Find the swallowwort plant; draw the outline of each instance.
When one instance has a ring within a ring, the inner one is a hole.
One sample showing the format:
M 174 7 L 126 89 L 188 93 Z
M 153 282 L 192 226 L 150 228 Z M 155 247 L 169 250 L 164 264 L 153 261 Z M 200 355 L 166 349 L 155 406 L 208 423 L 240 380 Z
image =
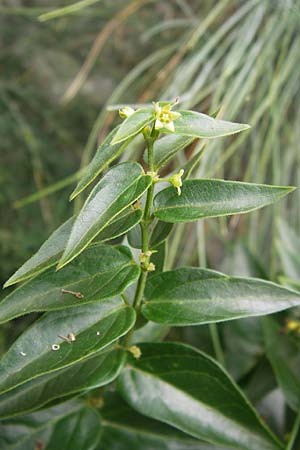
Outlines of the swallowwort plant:
M 0 303 L 0 323 L 34 312 L 43 313 L 14 343 L 1 360 L 0 383 L 1 449 L 93 450 L 114 449 L 188 449 L 231 448 L 250 450 L 279 450 L 285 445 L 266 425 L 242 391 L 220 363 L 197 349 L 179 342 L 160 341 L 161 332 L 169 327 L 198 326 L 242 318 L 267 315 L 300 305 L 300 292 L 268 281 L 252 278 L 234 277 L 201 267 L 186 267 L 163 271 L 167 239 L 176 223 L 197 221 L 206 218 L 242 214 L 270 205 L 293 191 L 293 187 L 271 186 L 216 179 L 193 179 L 192 174 L 200 159 L 201 152 L 192 157 L 184 167 L 166 175 L 169 161 L 196 139 L 208 140 L 246 131 L 250 126 L 221 120 L 193 111 L 179 110 L 177 103 L 158 102 L 135 110 L 127 106 L 119 112 L 123 122 L 110 132 L 98 149 L 71 196 L 71 201 L 96 181 L 80 212 L 59 227 L 40 248 L 7 282 L 5 286 L 21 284 Z M 143 137 L 146 148 L 143 165 L 133 161 L 112 165 L 138 135 Z M 125 244 L 111 244 L 116 237 Z

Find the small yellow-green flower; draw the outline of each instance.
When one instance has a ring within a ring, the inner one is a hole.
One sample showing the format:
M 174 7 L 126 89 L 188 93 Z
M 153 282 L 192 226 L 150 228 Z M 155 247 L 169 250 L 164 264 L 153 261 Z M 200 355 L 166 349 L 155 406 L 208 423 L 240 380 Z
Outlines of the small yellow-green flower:
M 182 176 L 184 172 L 184 171 L 182 168 L 180 171 L 169 178 L 168 180 L 177 190 L 178 195 L 181 195 L 182 180 Z
M 135 111 L 134 109 L 128 106 L 126 106 L 124 107 L 119 110 L 119 114 L 122 119 L 125 119 L 131 116 Z
M 132 354 L 135 359 L 139 359 L 142 355 L 142 353 L 139 347 L 135 345 L 132 346 L 128 349 L 131 354 Z
M 167 104 L 162 106 L 161 107 L 159 103 L 154 103 L 155 115 L 155 129 L 158 130 L 162 129 L 166 129 L 172 132 L 176 131 L 175 130 L 174 121 L 181 117 L 181 114 L 178 112 L 171 111 L 171 109 L 176 103 L 176 102 L 172 104 Z

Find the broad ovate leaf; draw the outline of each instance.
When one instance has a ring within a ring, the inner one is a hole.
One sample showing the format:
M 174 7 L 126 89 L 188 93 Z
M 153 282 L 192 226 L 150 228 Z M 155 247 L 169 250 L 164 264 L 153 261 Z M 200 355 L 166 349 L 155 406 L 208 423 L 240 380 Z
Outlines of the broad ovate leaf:
M 132 138 L 142 131 L 144 127 L 145 127 L 154 121 L 154 108 L 140 108 L 131 115 L 126 119 L 124 121 L 118 129 L 117 132 L 112 141 L 112 145 L 115 145 L 125 141 L 130 138 Z
M 161 220 L 172 223 L 192 221 L 209 217 L 216 217 L 249 212 L 273 203 L 294 190 L 294 187 L 281 187 L 230 181 L 211 179 L 184 180 L 180 196 L 174 187 L 169 187 L 159 192 L 156 196 L 154 202 L 155 209 L 153 214 Z
M 283 287 L 274 283 L 253 278 L 232 277 L 211 270 L 194 268 L 181 268 L 154 275 L 147 282 L 142 310 L 143 315 L 149 320 L 164 324 L 180 326 L 193 325 L 230 320 L 239 318 L 264 315 L 273 313 L 300 305 L 300 293 Z
M 0 418 L 5 418 L 18 415 L 22 415 L 39 408 L 55 400 L 56 401 L 66 397 L 78 395 L 82 392 L 86 392 L 113 382 L 119 374 L 123 366 L 126 359 L 125 351 L 121 349 L 108 348 L 103 351 L 97 352 L 94 355 L 68 367 L 40 376 L 25 383 L 5 393 L 0 396 Z
M 137 163 L 126 162 L 113 167 L 100 181 L 91 192 L 77 218 L 73 226 L 66 248 L 58 266 L 60 268 L 67 264 L 85 249 L 90 242 L 119 214 L 136 201 L 147 189 L 150 185 L 152 181 L 151 177 L 144 174 L 142 167 Z
M 93 355 L 106 347 L 128 332 L 134 326 L 136 314 L 133 308 L 124 304 L 120 298 L 116 297 L 98 303 L 71 308 L 61 311 L 46 313 L 21 335 L 0 360 L 0 392 L 5 392 L 40 376 L 72 365 Z M 74 340 L 67 341 L 69 335 L 74 335 Z
M 277 450 L 281 448 L 280 444 L 259 418 L 255 411 L 228 374 L 214 360 L 203 353 L 193 348 L 182 344 L 172 343 L 145 343 L 139 345 L 142 355 L 138 360 L 130 358 L 119 378 L 119 388 L 123 397 L 134 409 L 143 414 L 172 426 L 196 438 L 210 442 L 217 445 L 226 446 L 248 450 Z
M 92 245 L 74 261 L 60 271 L 56 272 L 51 268 L 33 278 L 12 292 L 0 302 L 0 323 L 5 322 L 14 318 L 31 312 L 56 310 L 100 301 L 106 298 L 112 297 L 120 293 L 139 276 L 139 268 L 133 258 L 127 246 L 110 246 L 100 243 Z
M 92 183 L 96 177 L 100 175 L 103 171 L 107 169 L 111 163 L 121 155 L 129 143 L 130 143 L 131 139 L 126 140 L 121 143 L 113 145 L 112 142 L 113 139 L 116 135 L 120 127 L 117 127 L 111 131 L 102 143 L 98 148 L 95 155 L 89 164 L 85 169 L 83 175 L 79 181 L 75 189 L 70 196 L 70 200 L 72 200 Z
M 0 449 L 29 450 L 93 450 L 96 448 L 99 441 L 102 429 L 99 415 L 96 410 L 85 406 L 82 402 L 76 401 L 69 401 L 60 405 L 49 408 L 39 412 L 33 413 L 21 418 L 13 418 L 4 420 L 0 426 Z
M 182 115 L 174 121 L 174 125 L 175 129 L 174 133 L 178 135 L 188 136 L 196 138 L 206 138 L 208 139 L 221 137 L 235 134 L 250 128 L 250 126 L 246 124 L 235 123 L 227 121 L 216 119 L 205 114 L 193 111 L 182 110 L 178 112 Z M 167 129 L 162 130 L 167 133 L 171 131 Z

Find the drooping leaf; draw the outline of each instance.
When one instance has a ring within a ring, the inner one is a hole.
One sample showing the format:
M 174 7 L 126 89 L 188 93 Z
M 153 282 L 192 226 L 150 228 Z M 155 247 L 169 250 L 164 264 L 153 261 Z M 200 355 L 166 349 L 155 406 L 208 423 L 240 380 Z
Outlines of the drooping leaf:
M 145 127 L 154 121 L 154 112 L 153 108 L 142 108 L 137 110 L 130 116 L 126 119 L 124 121 L 118 129 L 117 132 L 112 141 L 112 145 L 118 144 L 128 139 L 133 137 L 139 133 Z
M 229 376 L 215 361 L 203 353 L 183 344 L 170 343 L 140 344 L 142 355 L 137 361 L 131 358 L 119 377 L 119 387 L 123 397 L 134 409 L 147 416 L 154 418 L 177 428 L 194 437 L 219 445 L 239 448 L 246 450 L 275 450 L 281 448 L 280 444 L 260 420 L 255 411 Z
M 126 162 L 118 165 L 112 168 L 100 181 L 91 192 L 76 220 L 72 229 L 66 248 L 58 266 L 60 268 L 67 264 L 82 252 L 93 239 L 119 214 L 138 199 L 142 195 L 152 182 L 151 177 L 145 175 L 141 166 L 137 163 Z
M 104 406 L 100 411 L 103 427 L 103 433 L 99 444 L 97 450 L 175 450 L 212 450 L 212 447 L 199 441 L 180 431 L 167 425 L 155 420 L 144 416 L 135 411 L 127 404 L 123 400 L 117 393 L 107 393 L 104 397 Z M 214 447 L 213 450 L 221 450 Z
M 25 280 L 34 276 L 52 266 L 57 262 L 62 252 L 65 247 L 71 231 L 75 218 L 73 217 L 62 224 L 58 229 L 53 232 L 36 253 L 17 270 L 8 280 L 3 287 L 6 287 Z
M 87 391 L 108 384 L 115 380 L 123 366 L 126 358 L 125 351 L 121 349 L 109 349 L 96 353 L 92 356 L 69 367 L 52 372 L 29 381 L 5 393 L 0 396 L 0 417 L 5 418 L 17 415 L 21 415 L 37 409 L 47 404 L 52 401 L 72 395 L 77 395 L 83 391 Z
M 118 144 L 112 146 L 112 141 L 118 131 L 120 127 L 118 126 L 111 131 L 102 143 L 98 148 L 95 155 L 85 170 L 75 189 L 70 196 L 71 201 L 87 187 L 89 186 L 91 182 L 105 170 L 108 168 L 111 163 L 121 155 L 132 139 L 129 139 Z
M 0 360 L 1 367 L 0 378 L 0 392 L 5 392 L 41 375 L 49 373 L 71 365 L 84 359 L 103 349 L 115 341 L 133 327 L 135 320 L 135 312 L 133 308 L 124 304 L 122 300 L 116 297 L 93 304 L 76 307 L 61 311 L 50 312 L 44 315 L 21 335 Z M 72 333 L 77 339 L 73 342 L 68 342 L 65 338 Z M 53 345 L 60 345 L 54 350 Z
M 235 134 L 250 128 L 250 125 L 230 122 L 213 118 L 205 114 L 192 111 L 180 110 L 182 111 L 178 111 L 182 116 L 174 121 L 175 131 L 174 133 L 179 135 L 210 139 Z M 171 132 L 167 129 L 163 129 L 164 132 L 169 133 Z
M 120 293 L 139 276 L 139 268 L 134 261 L 128 248 L 124 246 L 110 246 L 102 244 L 94 244 L 63 270 L 56 272 L 51 268 L 19 287 L 5 298 L 0 304 L 0 323 L 4 322 L 25 314 L 36 311 L 48 311 L 68 308 L 98 301 L 114 296 Z
M 194 141 L 196 137 L 183 136 L 181 135 L 172 134 L 165 136 L 160 139 L 155 141 L 153 149 L 154 159 L 154 166 L 155 170 L 157 170 L 164 165 L 171 159 L 176 155 L 176 153 L 184 149 Z M 146 161 L 148 160 L 146 151 L 144 157 Z
M 157 194 L 154 200 L 155 208 L 154 215 L 160 219 L 171 223 L 192 221 L 208 217 L 216 217 L 244 213 L 258 209 L 275 202 L 295 189 L 292 187 L 282 187 L 230 181 L 210 179 L 200 179 L 183 181 L 182 192 L 179 196 L 173 186 L 163 190 Z
M 253 278 L 230 277 L 218 272 L 204 269 L 192 268 L 180 268 L 151 277 L 147 282 L 145 293 L 145 298 L 142 308 L 143 315 L 149 320 L 160 323 L 179 326 L 201 324 L 269 314 L 289 308 L 300 305 L 300 296 L 298 292 L 287 289 L 274 283 Z
M 300 379 L 299 375 L 300 371 L 300 338 L 292 335 L 283 334 L 282 328 L 273 318 L 265 318 L 263 323 L 266 349 L 267 356 L 275 373 L 276 379 L 284 394 L 286 401 L 291 408 L 296 411 L 299 411 L 300 403 Z
M 87 450 L 94 450 L 99 442 L 101 431 L 101 426 L 100 417 L 96 410 L 85 406 L 80 402 L 70 401 L 61 405 L 52 407 L 26 416 L 21 418 L 12 418 L 3 422 L 0 426 L 0 448 L 8 450 L 10 449 L 19 450 L 36 450 L 40 449 L 47 450 Z

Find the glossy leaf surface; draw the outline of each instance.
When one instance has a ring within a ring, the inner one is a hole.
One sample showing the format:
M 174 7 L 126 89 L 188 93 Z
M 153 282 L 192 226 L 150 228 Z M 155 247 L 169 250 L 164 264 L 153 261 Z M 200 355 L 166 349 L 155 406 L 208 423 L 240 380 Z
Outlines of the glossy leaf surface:
M 98 148 L 95 155 L 87 167 L 86 167 L 82 177 L 81 178 L 75 189 L 70 196 L 71 201 L 87 187 L 89 186 L 91 182 L 105 170 L 108 168 L 111 163 L 121 155 L 131 140 L 127 140 L 121 143 L 112 146 L 112 141 L 120 127 L 117 127 L 111 131 L 102 143 Z
M 139 268 L 133 260 L 129 249 L 124 246 L 111 246 L 100 244 L 95 244 L 90 247 L 69 265 L 60 271 L 56 272 L 51 268 L 18 288 L 6 297 L 0 304 L 0 323 L 25 314 L 36 311 L 47 311 L 67 308 L 73 306 L 80 306 L 84 304 L 99 301 L 116 295 L 123 291 L 127 285 L 134 281 L 139 275 Z
M 69 367 L 52 372 L 29 381 L 5 393 L 0 396 L 0 418 L 24 414 L 41 407 L 56 399 L 63 398 L 70 395 L 77 395 L 81 392 L 105 385 L 113 381 L 117 377 L 121 370 L 125 361 L 125 354 L 124 350 L 118 349 L 106 349 Z
M 126 162 L 118 165 L 112 168 L 100 181 L 92 191 L 84 205 L 75 222 L 64 253 L 59 263 L 58 267 L 60 268 L 68 263 L 82 252 L 86 247 L 115 217 L 138 199 L 145 191 L 151 183 L 151 177 L 145 175 L 141 166 L 137 163 Z
M 273 368 L 277 381 L 283 392 L 288 405 L 295 411 L 299 411 L 300 403 L 300 379 L 299 375 L 300 371 L 300 341 L 298 336 L 292 335 L 284 334 L 282 328 L 274 319 L 268 318 L 264 318 L 264 331 L 266 350 L 267 356 Z
M 70 219 L 57 229 L 32 257 L 26 262 L 21 267 L 5 284 L 4 287 L 6 287 L 31 278 L 44 271 L 48 268 L 54 266 L 59 260 L 66 246 L 75 218 L 70 218 Z M 138 209 L 130 208 L 119 215 L 97 235 L 97 242 L 105 242 L 116 238 L 128 232 L 133 227 L 139 223 L 142 217 L 142 210 Z
M 134 227 L 141 221 L 143 213 L 142 209 L 135 209 L 131 207 L 122 213 L 115 218 L 112 222 L 101 231 L 97 237 L 97 241 L 103 242 L 114 239 L 117 237 L 121 236 L 126 233 Z
M 135 324 L 135 311 L 131 307 L 124 304 L 121 299 L 116 297 L 99 303 L 57 311 L 45 314 L 21 335 L 2 358 L 0 362 L 1 366 L 0 377 L 0 392 L 4 392 L 39 376 L 76 363 L 90 356 L 104 348 L 126 333 Z M 71 333 L 75 336 L 76 340 L 70 343 L 63 338 Z M 60 345 L 57 351 L 53 350 L 53 345 Z
M 174 134 L 169 134 L 171 135 L 167 135 L 156 141 L 155 141 L 153 150 L 154 152 L 154 166 L 156 170 L 163 166 L 174 157 L 176 153 L 184 149 L 194 141 L 194 137 L 178 135 Z M 147 155 L 145 152 L 145 159 L 147 162 Z
M 263 424 L 254 410 L 226 372 L 212 359 L 203 353 L 185 345 L 173 343 L 162 343 L 152 344 L 140 344 L 142 355 L 139 360 L 130 359 L 119 378 L 119 387 L 123 396 L 130 405 L 143 414 L 171 425 L 197 438 L 219 445 L 239 448 L 246 450 L 277 450 L 280 446 Z
M 186 434 L 178 430 L 160 422 L 141 415 L 124 402 L 122 398 L 116 393 L 108 393 L 104 397 L 104 407 L 100 411 L 103 428 L 103 433 L 99 444 L 96 450 L 189 450 L 208 450 L 212 448 L 209 445 L 202 443 Z M 214 450 L 217 450 L 214 446 Z
M 172 187 L 163 190 L 157 194 L 154 201 L 155 208 L 154 215 L 160 219 L 171 223 L 192 221 L 208 217 L 215 217 L 245 213 L 273 203 L 294 190 L 292 187 L 281 187 L 212 179 L 200 179 L 198 180 L 188 180 L 183 182 L 181 195 L 178 195 L 176 190 Z
M 38 251 L 15 272 L 3 286 L 6 287 L 25 280 L 34 276 L 52 266 L 57 262 L 66 245 L 68 239 L 75 219 L 76 218 L 72 217 L 51 234 L 49 238 L 45 241 Z
M 124 121 L 118 129 L 117 132 L 112 141 L 113 145 L 120 143 L 128 139 L 133 137 L 143 130 L 144 127 L 153 122 L 154 118 L 154 112 L 153 108 L 142 108 L 135 111 L 131 116 L 124 120 Z
M 300 293 L 285 288 L 277 284 L 253 278 L 230 277 L 218 272 L 204 269 L 192 268 L 180 268 L 151 277 L 147 282 L 142 312 L 147 319 L 160 323 L 179 326 L 192 325 L 229 320 L 239 318 L 269 314 L 289 308 L 300 305 Z
M 3 422 L 0 426 L 0 449 L 29 450 L 58 450 L 58 448 L 62 450 L 94 450 L 99 442 L 101 430 L 100 417 L 96 410 L 86 407 L 80 402 L 71 401 L 58 406 L 55 406 L 26 416 L 21 418 L 12 418 Z
M 174 121 L 175 131 L 174 133 L 180 135 L 202 138 L 215 138 L 235 134 L 250 128 L 249 125 L 230 122 L 213 118 L 205 114 L 192 111 L 180 110 L 181 117 Z M 164 128 L 163 132 L 168 132 L 170 131 Z

